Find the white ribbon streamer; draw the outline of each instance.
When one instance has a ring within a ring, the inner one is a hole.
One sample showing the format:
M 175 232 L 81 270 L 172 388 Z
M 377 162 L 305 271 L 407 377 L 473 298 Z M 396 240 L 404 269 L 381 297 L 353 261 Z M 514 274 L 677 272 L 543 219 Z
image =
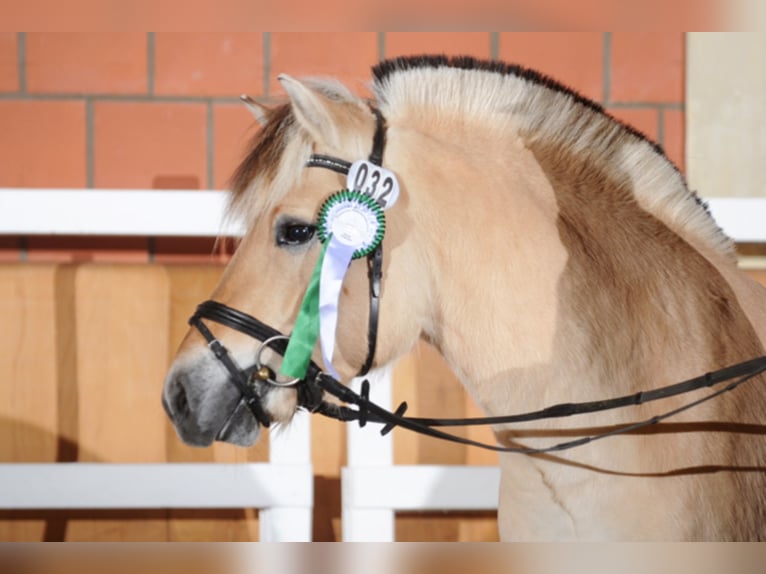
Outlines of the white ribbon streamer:
M 344 278 L 350 264 L 353 254 L 358 247 L 344 243 L 333 235 L 327 240 L 329 241 L 320 272 L 319 295 L 319 307 L 320 341 L 323 359 L 326 370 L 336 379 L 340 378 L 332 364 L 335 345 L 338 314 L 339 299 Z

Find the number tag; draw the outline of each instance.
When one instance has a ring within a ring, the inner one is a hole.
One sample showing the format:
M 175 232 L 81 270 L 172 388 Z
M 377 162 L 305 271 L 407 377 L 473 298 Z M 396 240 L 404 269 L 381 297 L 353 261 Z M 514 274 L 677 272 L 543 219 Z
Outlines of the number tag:
M 358 191 L 372 198 L 385 210 L 393 206 L 397 201 L 399 194 L 399 186 L 395 174 L 391 171 L 365 160 L 358 160 L 351 165 L 347 178 L 347 189 Z

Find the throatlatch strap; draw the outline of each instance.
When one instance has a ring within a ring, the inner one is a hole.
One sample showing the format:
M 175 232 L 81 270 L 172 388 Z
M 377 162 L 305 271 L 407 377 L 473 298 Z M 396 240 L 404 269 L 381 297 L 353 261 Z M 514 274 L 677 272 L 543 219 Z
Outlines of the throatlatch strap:
M 383 249 L 382 242 L 374 251 L 367 256 L 368 266 L 368 274 L 370 290 L 369 305 L 368 334 L 368 352 L 364 364 L 356 376 L 363 376 L 367 374 L 372 366 L 376 350 L 380 308 L 380 299 L 382 279 Z M 376 118 L 376 131 L 373 138 L 373 147 L 368 159 L 372 163 L 378 166 L 382 165 L 385 144 L 386 126 L 384 117 L 377 108 L 370 107 Z
M 369 371 L 373 362 L 376 350 L 380 305 L 380 296 L 382 277 L 383 248 L 382 243 L 367 257 L 368 265 L 368 272 L 370 292 L 369 297 L 368 343 L 368 351 L 366 359 L 357 376 L 365 376 Z

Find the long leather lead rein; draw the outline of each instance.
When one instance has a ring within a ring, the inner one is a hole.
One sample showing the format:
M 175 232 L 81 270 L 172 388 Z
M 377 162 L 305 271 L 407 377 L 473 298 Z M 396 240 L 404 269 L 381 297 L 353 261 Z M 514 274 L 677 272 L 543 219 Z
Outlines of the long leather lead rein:
M 361 427 L 368 422 L 384 423 L 380 434 L 384 435 L 397 426 L 428 436 L 462 444 L 499 452 L 526 454 L 539 454 L 567 450 L 606 438 L 635 431 L 655 424 L 713 399 L 766 372 L 766 356 L 742 362 L 687 381 L 653 390 L 608 400 L 580 403 L 564 403 L 538 411 L 509 416 L 465 419 L 430 419 L 403 417 L 407 404 L 402 402 L 393 413 L 368 400 L 369 383 L 364 381 L 360 395 L 324 373 L 319 376 L 317 383 L 320 387 L 348 404 L 357 405 L 357 410 L 327 403 L 314 411 L 347 422 L 358 421 Z M 506 447 L 479 442 L 436 430 L 433 426 L 482 425 L 566 417 L 574 415 L 602 411 L 654 401 L 712 386 L 731 380 L 739 377 L 728 385 L 706 396 L 646 420 L 619 426 L 610 431 L 540 448 L 524 447 Z

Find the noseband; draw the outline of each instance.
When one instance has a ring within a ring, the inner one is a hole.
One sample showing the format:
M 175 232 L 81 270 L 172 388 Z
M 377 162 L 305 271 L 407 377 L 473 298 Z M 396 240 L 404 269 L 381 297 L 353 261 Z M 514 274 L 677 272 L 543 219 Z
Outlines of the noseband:
M 305 378 L 279 382 L 273 369 L 261 364 L 260 357 L 266 347 L 284 356 L 289 338 L 274 328 L 245 313 L 218 302 L 210 300 L 201 303 L 189 321 L 205 338 L 210 349 L 231 375 L 231 380 L 241 393 L 241 398 L 261 425 L 269 428 L 270 420 L 262 406 L 262 399 L 272 386 L 295 386 L 299 408 L 347 422 L 356 421 L 362 426 L 369 422 L 382 423 L 381 435 L 385 435 L 397 426 L 432 437 L 499 452 L 537 454 L 566 450 L 608 437 L 631 432 L 654 424 L 713 399 L 766 372 L 766 356 L 746 361 L 682 382 L 651 390 L 606 400 L 558 404 L 541 410 L 507 416 L 455 419 L 440 419 L 404 417 L 408 405 L 402 402 L 393 413 L 369 401 L 369 382 L 364 380 L 359 394 L 324 372 L 311 360 Z M 607 432 L 541 448 L 502 446 L 478 442 L 441 431 L 437 427 L 443 427 L 505 424 L 566 417 L 638 405 L 718 385 L 727 381 L 733 382 L 703 397 L 660 415 L 645 420 L 619 426 Z M 381 290 L 383 253 L 381 244 L 367 256 L 369 285 L 368 353 L 357 376 L 364 376 L 372 366 L 376 349 Z M 226 348 L 209 330 L 202 319 L 210 320 L 243 333 L 261 342 L 254 365 L 245 369 L 239 367 Z M 383 116 L 376 108 L 371 109 L 377 120 L 369 162 L 381 166 L 385 144 L 386 126 Z M 326 155 L 312 154 L 305 167 L 320 167 L 347 175 L 352 164 L 346 160 Z M 323 399 L 326 392 L 354 408 L 328 402 Z

